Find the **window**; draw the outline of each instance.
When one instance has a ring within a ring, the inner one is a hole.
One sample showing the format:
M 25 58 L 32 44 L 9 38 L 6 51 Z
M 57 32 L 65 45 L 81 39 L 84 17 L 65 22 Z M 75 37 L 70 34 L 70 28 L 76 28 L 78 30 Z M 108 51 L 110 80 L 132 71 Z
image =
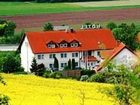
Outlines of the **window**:
M 39 59 L 44 59 L 44 55 L 42 54 L 38 54 L 37 57 Z
M 71 43 L 71 47 L 78 47 L 78 43 Z
M 66 66 L 68 64 L 66 63 L 61 63 L 61 66 L 62 68 Z
M 72 57 L 78 57 L 78 53 L 72 53 Z
M 78 67 L 78 62 L 75 62 L 75 66 Z
M 48 48 L 55 48 L 55 44 L 48 44 Z
M 100 53 L 101 52 L 97 51 L 97 55 L 100 57 L 101 57 Z
M 55 54 L 50 54 L 49 57 L 51 59 L 55 57 Z
M 53 68 L 53 64 L 49 64 L 49 68 Z
M 65 53 L 61 53 L 61 58 L 66 58 L 67 56 L 67 54 Z
M 67 47 L 67 43 L 64 43 L 59 45 L 61 46 L 59 47 L 63 48 Z

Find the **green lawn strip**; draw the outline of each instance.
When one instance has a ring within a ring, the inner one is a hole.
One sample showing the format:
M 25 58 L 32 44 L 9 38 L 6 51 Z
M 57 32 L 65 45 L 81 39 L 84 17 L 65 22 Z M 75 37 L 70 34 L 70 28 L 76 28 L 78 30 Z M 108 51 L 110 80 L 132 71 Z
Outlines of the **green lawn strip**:
M 59 3 L 41 3 L 25 2 L 0 2 L 0 16 L 6 16 L 23 15 L 30 15 L 37 14 L 54 13 L 60 13 L 69 12 L 86 11 L 103 10 L 122 9 L 125 8 L 140 8 L 140 5 L 128 6 L 120 6 L 104 7 L 85 7 L 79 6 L 75 4 Z

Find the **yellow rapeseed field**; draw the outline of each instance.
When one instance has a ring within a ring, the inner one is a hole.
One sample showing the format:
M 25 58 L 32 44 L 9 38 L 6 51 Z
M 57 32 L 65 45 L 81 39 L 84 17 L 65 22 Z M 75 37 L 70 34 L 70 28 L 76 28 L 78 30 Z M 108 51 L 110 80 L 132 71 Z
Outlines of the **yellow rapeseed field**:
M 113 105 L 115 104 L 113 99 L 108 97 L 104 94 L 100 92 L 100 89 L 107 87 L 111 88 L 112 86 L 108 84 L 94 83 L 80 82 L 75 80 L 65 79 L 48 79 L 39 77 L 32 75 L 22 75 L 6 74 L 2 74 L 3 77 L 7 84 L 8 85 L 4 86 L 1 83 L 0 86 L 0 93 L 7 95 L 10 97 L 10 105 Z

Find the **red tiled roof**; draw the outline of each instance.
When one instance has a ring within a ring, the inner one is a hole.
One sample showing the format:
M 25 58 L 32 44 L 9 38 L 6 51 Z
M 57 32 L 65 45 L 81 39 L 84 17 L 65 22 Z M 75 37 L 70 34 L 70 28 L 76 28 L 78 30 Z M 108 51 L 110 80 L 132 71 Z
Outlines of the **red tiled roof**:
M 95 61 L 97 61 L 97 58 L 93 56 L 87 56 L 89 57 L 84 57 L 83 60 L 86 61 L 90 62 Z
M 113 49 L 116 45 L 116 41 L 111 31 L 107 29 L 92 29 L 88 30 L 82 30 L 71 32 L 59 31 L 55 31 L 37 32 L 27 32 L 26 35 L 30 44 L 31 48 L 34 54 L 35 53 L 46 53 L 63 52 L 82 51 L 93 50 L 97 50 L 101 49 L 99 42 L 105 45 L 105 49 Z M 80 47 L 76 47 L 58 48 L 49 48 L 45 45 L 50 41 L 52 41 L 58 43 L 62 41 L 63 40 L 64 40 L 68 42 L 75 40 L 79 41 L 80 45 Z

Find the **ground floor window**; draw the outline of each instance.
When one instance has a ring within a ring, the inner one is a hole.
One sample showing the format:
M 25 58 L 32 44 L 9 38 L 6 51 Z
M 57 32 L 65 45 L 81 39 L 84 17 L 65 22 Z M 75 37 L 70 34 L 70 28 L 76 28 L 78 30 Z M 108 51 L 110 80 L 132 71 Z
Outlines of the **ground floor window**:
M 66 63 L 61 63 L 61 66 L 62 68 L 66 66 L 68 64 Z

